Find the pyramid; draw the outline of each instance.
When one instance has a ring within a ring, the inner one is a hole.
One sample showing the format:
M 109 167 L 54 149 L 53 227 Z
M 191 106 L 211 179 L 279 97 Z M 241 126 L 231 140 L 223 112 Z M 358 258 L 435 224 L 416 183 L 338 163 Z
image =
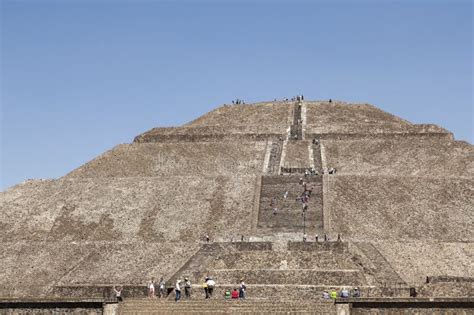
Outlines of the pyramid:
M 250 104 L 224 105 L 180 127 L 154 128 L 135 137 L 132 143 L 120 144 L 62 177 L 54 180 L 30 180 L 0 192 L 0 296 L 20 298 L 35 296 L 93 296 L 102 294 L 101 289 L 119 283 L 131 289 L 144 287 L 150 277 L 174 280 L 186 275 L 198 284 L 206 274 L 212 274 L 222 288 L 232 287 L 244 276 L 255 297 L 290 297 L 287 288 L 292 286 L 295 296 L 318 296 L 323 289 L 358 286 L 371 294 L 407 296 L 408 288 L 417 284 L 424 296 L 449 296 L 454 293 L 453 286 L 470 288 L 464 296 L 472 297 L 474 238 L 474 147 L 466 142 L 454 140 L 452 133 L 436 125 L 414 124 L 367 104 L 355 104 L 333 101 L 275 101 Z M 302 180 L 312 189 L 308 208 L 304 214 L 297 199 L 301 196 Z M 438 280 L 439 286 L 422 285 L 427 278 Z M 307 169 L 315 172 L 305 176 Z M 308 241 L 301 242 L 305 233 Z

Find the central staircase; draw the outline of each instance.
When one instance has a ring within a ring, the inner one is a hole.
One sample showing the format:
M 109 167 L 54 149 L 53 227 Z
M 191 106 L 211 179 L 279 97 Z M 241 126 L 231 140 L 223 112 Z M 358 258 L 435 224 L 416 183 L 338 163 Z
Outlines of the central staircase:
M 322 235 L 323 231 L 323 217 L 322 180 L 320 176 L 311 176 L 304 179 L 308 186 L 312 187 L 312 191 L 305 217 L 303 216 L 302 203 L 296 199 L 300 197 L 304 190 L 299 183 L 300 176 L 295 175 L 263 176 L 262 179 L 257 227 L 259 233 L 266 234 L 272 234 L 280 232 L 297 232 L 302 236 L 304 232 L 313 237 L 317 234 Z M 276 214 L 273 213 L 272 199 L 275 198 L 275 207 L 278 209 Z M 282 197 L 288 192 L 287 198 Z

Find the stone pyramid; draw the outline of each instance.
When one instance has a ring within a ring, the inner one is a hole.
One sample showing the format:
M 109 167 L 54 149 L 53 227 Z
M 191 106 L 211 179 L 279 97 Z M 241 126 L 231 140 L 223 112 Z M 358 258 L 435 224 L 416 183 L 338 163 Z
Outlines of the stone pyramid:
M 243 276 L 256 295 L 267 296 L 289 294 L 281 287 L 294 286 L 300 294 L 315 294 L 324 287 L 361 286 L 367 291 L 393 286 L 424 282 L 427 277 L 457 279 L 474 277 L 474 147 L 468 143 L 455 140 L 450 132 L 435 125 L 413 124 L 368 104 L 318 101 L 276 101 L 241 105 L 224 105 L 180 127 L 155 128 L 135 137 L 132 143 L 119 145 L 58 179 L 26 181 L 0 193 L 0 295 L 14 297 L 62 295 L 100 295 L 101 289 L 119 283 L 131 288 L 143 287 L 150 277 L 173 279 L 189 274 L 196 284 L 207 274 L 212 274 L 222 287 L 234 285 Z M 297 199 L 301 194 L 301 177 L 312 189 L 308 210 L 304 215 Z M 305 170 L 315 170 L 315 175 L 305 176 Z M 209 235 L 211 243 L 204 242 L 205 235 Z M 304 232 L 309 240 L 302 242 Z

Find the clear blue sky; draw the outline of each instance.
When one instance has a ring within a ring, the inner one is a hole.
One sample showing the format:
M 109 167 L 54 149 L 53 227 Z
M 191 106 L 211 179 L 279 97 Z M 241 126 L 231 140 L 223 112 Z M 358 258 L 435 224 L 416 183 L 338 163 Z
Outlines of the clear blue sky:
M 472 46 L 473 26 L 473 7 L 471 1 L 335 1 L 317 2 L 227 1 L 223 4 L 216 1 L 51 1 L 31 0 L 15 1 L 1 0 L 1 157 L 0 190 L 30 178 L 58 178 L 117 144 L 131 142 L 134 136 L 153 127 L 179 125 L 237 97 L 249 102 L 273 99 L 303 93 L 306 99 L 334 99 L 375 104 L 383 109 L 416 123 L 436 123 L 454 132 L 455 138 L 473 142 Z

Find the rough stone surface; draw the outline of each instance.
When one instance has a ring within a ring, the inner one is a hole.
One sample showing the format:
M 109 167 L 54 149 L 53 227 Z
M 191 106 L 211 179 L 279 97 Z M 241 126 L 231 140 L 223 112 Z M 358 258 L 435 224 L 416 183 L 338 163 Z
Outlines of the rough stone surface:
M 348 140 L 325 140 L 321 142 L 324 147 L 325 156 L 328 166 L 336 168 L 339 175 L 370 175 L 379 176 L 384 175 L 407 176 L 448 177 L 461 177 L 473 179 L 474 175 L 474 147 L 466 142 L 448 141 L 436 138 L 422 138 L 408 139 L 374 139 L 370 141 L 366 139 Z
M 347 237 L 371 241 L 383 239 L 404 240 L 424 240 L 474 242 L 474 213 L 473 209 L 474 201 L 474 179 L 459 178 L 399 176 L 336 175 L 328 177 L 328 197 L 326 201 L 331 210 L 330 225 L 333 233 L 340 233 Z

